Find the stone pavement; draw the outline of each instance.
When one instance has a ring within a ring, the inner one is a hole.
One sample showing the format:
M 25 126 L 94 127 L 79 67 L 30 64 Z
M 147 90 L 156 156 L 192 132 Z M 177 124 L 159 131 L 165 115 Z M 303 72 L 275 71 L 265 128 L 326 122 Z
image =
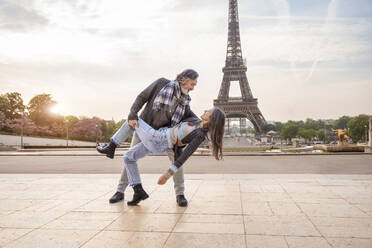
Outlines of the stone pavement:
M 155 185 L 158 175 L 146 174 L 142 176 L 144 187 L 151 197 L 135 207 L 128 207 L 125 203 L 109 204 L 108 200 L 115 190 L 118 178 L 117 174 L 0 174 L 0 247 L 85 247 L 168 247 L 215 247 L 249 247 L 302 248 L 345 247 L 372 248 L 372 175 L 266 174 L 191 174 L 186 175 L 186 195 L 189 200 L 189 205 L 186 209 L 176 206 L 172 180 L 163 186 Z M 126 199 L 132 199 L 132 189 L 127 189 Z

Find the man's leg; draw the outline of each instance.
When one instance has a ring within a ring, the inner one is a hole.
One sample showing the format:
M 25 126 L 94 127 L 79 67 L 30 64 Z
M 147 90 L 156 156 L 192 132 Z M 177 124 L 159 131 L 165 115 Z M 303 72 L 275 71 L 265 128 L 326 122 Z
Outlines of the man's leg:
M 184 195 L 185 186 L 184 185 L 184 177 L 183 166 L 181 166 L 173 176 L 174 186 L 175 192 L 177 196 L 180 195 Z
M 128 185 L 128 178 L 125 163 L 122 168 L 121 175 L 120 179 L 118 184 L 117 191 L 112 197 L 110 200 L 110 203 L 114 203 L 123 200 L 124 196 L 124 192 L 126 188 Z M 134 132 L 132 138 L 131 144 L 130 147 L 132 147 L 136 145 L 136 144 L 140 142 L 140 140 L 136 132 Z M 117 197 L 114 196 L 118 195 L 117 196 Z
M 184 176 L 183 167 L 182 165 L 174 175 L 173 174 L 174 187 L 176 195 L 177 202 L 179 206 L 188 206 L 186 205 L 188 204 L 186 199 L 184 196 L 185 185 L 184 184 Z M 168 157 L 171 162 L 174 163 L 174 153 L 172 150 L 168 149 L 167 152 Z

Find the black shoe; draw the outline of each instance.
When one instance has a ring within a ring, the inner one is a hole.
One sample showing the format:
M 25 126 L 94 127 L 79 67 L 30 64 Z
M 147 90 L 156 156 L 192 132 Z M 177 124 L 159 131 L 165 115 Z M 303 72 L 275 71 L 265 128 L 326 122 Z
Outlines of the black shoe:
M 141 184 L 138 184 L 133 187 L 135 193 L 134 193 L 132 201 L 128 201 L 127 204 L 127 205 L 131 206 L 135 206 L 136 205 L 142 200 L 144 200 L 148 198 L 149 197 L 147 193 L 143 189 Z
M 105 144 L 101 146 L 97 146 L 96 149 L 97 151 L 101 153 L 106 154 L 106 156 L 112 159 L 114 158 L 114 155 L 116 147 L 117 147 L 116 144 L 111 141 L 109 143 L 105 143 Z
M 176 200 L 179 206 L 182 207 L 186 207 L 188 204 L 188 202 L 184 195 L 177 195 L 176 198 Z
M 120 192 L 116 192 L 110 199 L 109 202 L 111 203 L 115 203 L 123 200 L 124 198 L 124 194 Z

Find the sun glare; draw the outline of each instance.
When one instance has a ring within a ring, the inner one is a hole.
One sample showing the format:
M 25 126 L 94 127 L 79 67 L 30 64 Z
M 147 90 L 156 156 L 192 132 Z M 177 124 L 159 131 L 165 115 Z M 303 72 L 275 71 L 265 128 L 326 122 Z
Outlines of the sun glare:
M 52 113 L 57 114 L 63 114 L 63 107 L 59 104 L 55 104 L 57 105 L 52 106 L 50 110 Z

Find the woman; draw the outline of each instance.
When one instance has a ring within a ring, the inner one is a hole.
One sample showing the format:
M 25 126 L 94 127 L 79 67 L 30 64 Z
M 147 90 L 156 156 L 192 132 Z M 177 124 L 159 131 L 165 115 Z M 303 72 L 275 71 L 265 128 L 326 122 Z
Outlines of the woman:
M 218 160 L 223 159 L 222 148 L 222 142 L 224 133 L 225 115 L 221 109 L 217 108 L 213 108 L 209 110 L 206 110 L 199 121 L 191 122 L 183 122 L 171 128 L 161 128 L 157 130 L 154 129 L 141 119 L 139 119 L 138 124 L 134 129 L 142 141 L 133 147 L 125 154 L 124 159 L 128 176 L 129 185 L 134 188 L 133 200 L 126 203 L 129 205 L 136 205 L 142 200 L 148 199 L 148 195 L 142 187 L 139 171 L 138 172 L 137 160 L 151 153 L 163 153 L 168 149 L 172 149 L 176 146 L 182 147 L 188 144 L 182 153 L 178 155 L 174 163 L 158 180 L 158 184 L 165 184 L 168 179 L 174 175 L 183 164 L 193 153 L 205 139 L 208 135 L 211 143 L 212 151 L 213 156 Z

